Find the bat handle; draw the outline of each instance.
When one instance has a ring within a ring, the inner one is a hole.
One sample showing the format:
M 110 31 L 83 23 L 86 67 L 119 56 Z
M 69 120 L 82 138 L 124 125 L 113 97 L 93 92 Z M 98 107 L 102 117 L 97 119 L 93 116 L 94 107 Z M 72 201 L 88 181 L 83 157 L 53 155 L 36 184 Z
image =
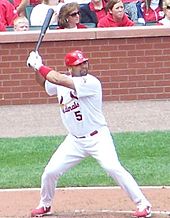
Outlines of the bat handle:
M 40 39 L 39 39 L 37 44 L 35 48 L 35 52 L 37 52 L 39 49 L 42 39 L 44 36 L 44 34 L 41 34 Z

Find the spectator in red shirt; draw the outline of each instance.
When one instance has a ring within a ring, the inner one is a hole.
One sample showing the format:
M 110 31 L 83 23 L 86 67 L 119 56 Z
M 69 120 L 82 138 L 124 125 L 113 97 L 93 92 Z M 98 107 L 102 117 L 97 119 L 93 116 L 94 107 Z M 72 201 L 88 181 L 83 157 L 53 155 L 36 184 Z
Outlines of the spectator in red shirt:
M 98 27 L 116 27 L 133 26 L 134 24 L 134 22 L 130 20 L 126 14 L 125 13 L 123 3 L 121 0 L 110 0 L 107 5 L 106 7 L 107 11 L 107 15 L 103 18 L 99 20 Z
M 9 2 L 9 0 L 0 0 L 0 17 L 1 29 L 7 28 L 5 27 L 8 26 L 13 26 L 14 19 L 19 16 L 18 15 L 17 13 L 16 13 L 14 5 Z
M 2 31 L 6 31 L 5 25 L 0 21 L 0 33 Z
M 29 0 L 29 4 L 34 5 L 40 4 L 42 1 L 43 0 Z
M 80 22 L 83 23 L 95 23 L 97 27 L 97 25 L 98 21 L 106 15 L 106 4 L 105 0 L 90 0 L 92 1 L 87 4 L 84 4 L 84 5 L 80 7 L 81 17 Z
M 144 1 L 141 5 L 142 17 L 144 21 L 142 22 L 144 23 L 148 23 L 157 22 L 162 19 L 164 18 L 163 4 L 163 0 L 146 0 L 148 1 Z
M 13 0 L 15 5 L 18 7 L 19 5 L 24 4 L 25 6 L 28 5 L 34 5 L 34 6 L 41 3 L 43 1 L 41 0 Z
M 165 17 L 158 22 L 158 25 L 163 25 L 169 28 L 170 28 L 170 0 L 164 0 L 163 4 L 163 8 L 165 15 Z
M 66 4 L 61 7 L 58 17 L 58 29 L 73 28 L 77 29 L 82 28 L 88 28 L 85 26 L 86 25 L 80 24 L 80 8 L 79 4 L 75 2 L 71 2 Z
M 21 16 L 25 16 L 25 9 L 27 5 L 34 5 L 34 6 L 41 3 L 43 1 L 41 0 L 13 0 L 14 5 L 18 14 Z

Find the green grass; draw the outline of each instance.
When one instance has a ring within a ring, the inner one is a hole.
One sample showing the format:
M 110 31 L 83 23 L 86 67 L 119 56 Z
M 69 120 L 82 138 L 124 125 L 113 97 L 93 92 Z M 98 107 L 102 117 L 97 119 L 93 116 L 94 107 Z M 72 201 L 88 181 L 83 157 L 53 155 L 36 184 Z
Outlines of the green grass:
M 170 185 L 170 132 L 165 132 L 132 133 L 120 133 L 114 134 L 115 145 L 119 156 L 120 161 L 135 178 L 140 185 Z M 16 138 L 0 138 L 0 188 L 9 188 L 40 187 L 40 181 L 43 170 L 52 154 L 58 146 L 63 140 L 65 136 L 58 136 L 54 137 L 38 137 Z M 84 160 L 61 177 L 58 184 L 60 187 L 73 186 L 105 186 L 116 185 L 114 181 L 109 177 L 93 158 L 89 157 Z

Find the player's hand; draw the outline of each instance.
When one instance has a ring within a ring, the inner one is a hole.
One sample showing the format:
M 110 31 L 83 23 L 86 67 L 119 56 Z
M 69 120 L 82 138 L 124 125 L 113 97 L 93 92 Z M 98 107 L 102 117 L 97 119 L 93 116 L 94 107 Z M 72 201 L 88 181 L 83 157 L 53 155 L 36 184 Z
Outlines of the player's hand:
M 27 60 L 27 66 L 30 67 L 31 67 L 35 70 L 39 70 L 39 69 L 43 64 L 42 63 L 42 59 L 38 52 L 32 51 L 31 51 Z

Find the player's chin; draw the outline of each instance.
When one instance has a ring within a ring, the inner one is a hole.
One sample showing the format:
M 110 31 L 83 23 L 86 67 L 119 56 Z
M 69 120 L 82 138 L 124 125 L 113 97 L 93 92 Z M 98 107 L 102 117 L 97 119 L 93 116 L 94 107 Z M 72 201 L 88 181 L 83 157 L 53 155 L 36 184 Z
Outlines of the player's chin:
M 88 73 L 88 71 L 86 70 L 82 71 L 81 72 L 81 76 L 86 76 Z

